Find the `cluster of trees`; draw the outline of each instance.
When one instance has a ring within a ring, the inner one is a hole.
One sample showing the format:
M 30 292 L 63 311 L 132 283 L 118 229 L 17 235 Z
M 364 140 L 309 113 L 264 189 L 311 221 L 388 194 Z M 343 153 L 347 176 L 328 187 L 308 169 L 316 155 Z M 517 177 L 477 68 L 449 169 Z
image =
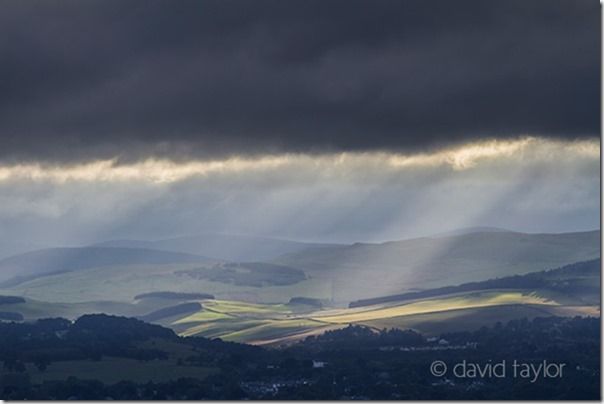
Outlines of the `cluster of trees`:
M 0 320 L 7 321 L 22 321 L 24 318 L 22 314 L 17 312 L 5 310 L 0 310 Z M 21 297 L 15 296 L 6 296 L 0 295 L 0 305 L 9 305 L 21 303 L 25 303 L 25 299 Z
M 25 299 L 21 297 L 17 296 L 8 296 L 0 295 L 0 305 L 13 304 L 21 303 L 25 303 Z
M 171 330 L 135 319 L 98 314 L 82 316 L 73 323 L 68 320 L 60 318 L 52 319 L 42 319 L 32 323 L 0 323 L 0 359 L 4 364 L 5 368 L 18 370 L 23 368 L 19 363 L 27 362 L 38 363 L 41 355 L 47 366 L 51 361 L 72 360 L 99 360 L 104 356 L 113 356 L 147 360 L 166 357 L 166 353 L 162 351 L 153 349 L 144 349 L 137 346 L 136 342 L 144 341 L 153 338 L 158 338 L 172 340 L 178 340 L 178 336 Z

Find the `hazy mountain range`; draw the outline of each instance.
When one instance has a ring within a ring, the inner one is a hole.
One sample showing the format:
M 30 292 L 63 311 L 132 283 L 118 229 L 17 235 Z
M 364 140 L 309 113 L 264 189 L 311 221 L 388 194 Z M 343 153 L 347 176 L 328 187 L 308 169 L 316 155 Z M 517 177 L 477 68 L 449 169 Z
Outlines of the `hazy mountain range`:
M 357 243 L 350 245 L 299 243 L 294 241 L 246 236 L 204 235 L 153 241 L 121 240 L 111 241 L 88 247 L 43 249 L 9 257 L 0 261 L 0 279 L 5 288 L 14 286 L 27 289 L 28 293 L 45 290 L 53 291 L 52 279 L 66 287 L 73 281 L 71 273 L 85 271 L 78 281 L 78 288 L 84 291 L 90 288 L 85 277 L 103 279 L 110 284 L 123 276 L 125 284 L 132 287 L 131 295 L 154 291 L 161 285 L 162 290 L 211 293 L 230 298 L 246 296 L 253 301 L 273 301 L 283 295 L 285 302 L 295 295 L 287 296 L 289 289 L 295 289 L 295 294 L 329 299 L 343 304 L 354 300 L 407 291 L 445 286 L 543 270 L 600 257 L 600 231 L 554 234 L 529 234 L 483 228 L 475 230 L 467 229 L 454 235 L 442 235 L 381 243 Z M 263 288 L 250 286 L 262 284 L 277 275 L 275 271 L 287 272 L 304 271 L 308 280 L 301 281 L 296 276 L 290 285 L 281 285 L 277 296 L 273 293 L 276 289 L 267 284 Z M 245 263 L 243 267 L 213 267 L 220 262 L 267 263 L 262 265 Z M 106 290 L 107 296 L 125 298 L 118 293 Z M 52 277 L 40 285 L 35 279 Z M 234 272 L 228 277 L 218 275 L 227 271 Z M 149 286 L 149 279 L 156 280 L 156 286 Z M 247 270 L 245 282 L 238 278 L 243 276 Z M 202 268 L 204 273 L 190 272 Z M 163 274 L 155 278 L 150 276 L 157 273 Z M 78 300 L 86 300 L 84 293 Z
M 205 256 L 227 261 L 264 261 L 271 260 L 283 254 L 299 252 L 312 247 L 331 247 L 337 244 L 308 243 L 274 238 L 239 235 L 217 234 L 202 234 L 197 235 L 151 241 L 135 240 L 112 240 L 96 244 L 103 247 L 140 248 L 178 252 Z

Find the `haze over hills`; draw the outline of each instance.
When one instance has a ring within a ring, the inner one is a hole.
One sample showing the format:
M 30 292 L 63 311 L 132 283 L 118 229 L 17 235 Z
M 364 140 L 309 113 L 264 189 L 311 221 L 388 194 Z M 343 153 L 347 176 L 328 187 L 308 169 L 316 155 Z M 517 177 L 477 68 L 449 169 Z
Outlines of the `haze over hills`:
M 206 256 L 228 261 L 268 261 L 285 254 L 299 252 L 309 248 L 333 247 L 338 245 L 336 244 L 308 243 L 275 238 L 241 235 L 217 234 L 202 234 L 197 235 L 151 241 L 137 240 L 111 240 L 97 244 L 96 246 L 130 248 L 142 248 L 171 251 Z
M 280 257 L 276 262 L 305 271 L 310 276 L 334 283 L 334 299 L 338 301 L 354 300 L 353 296 L 375 297 L 391 293 L 444 286 L 550 269 L 577 262 L 600 257 L 600 230 L 586 232 L 551 234 L 530 234 L 511 232 L 480 232 L 444 237 L 428 237 L 377 244 L 359 243 L 353 245 L 309 250 Z
M 201 256 L 176 252 L 160 251 L 138 248 L 88 247 L 75 247 L 71 248 L 52 248 L 33 251 L 9 257 L 0 261 L 0 282 L 7 286 L 46 275 L 119 265 L 152 265 L 174 263 L 208 263 L 214 260 Z
M 395 296 L 387 296 L 354 303 L 348 308 L 324 307 L 318 299 L 292 298 L 288 302 L 260 304 L 234 300 L 218 299 L 208 294 L 163 292 L 149 293 L 135 297 L 129 302 L 96 301 L 66 304 L 39 301 L 31 298 L 6 298 L 0 303 L 1 313 L 30 321 L 37 318 L 60 316 L 74 318 L 86 313 L 100 312 L 137 317 L 172 328 L 181 335 L 215 337 L 228 340 L 265 345 L 288 344 L 306 337 L 355 324 L 367 326 L 375 329 L 394 328 L 412 328 L 428 334 L 475 329 L 500 321 L 543 316 L 599 316 L 599 304 L 600 258 L 549 270 L 473 283 Z M 77 272 L 59 275 L 68 290 L 74 287 L 63 276 L 82 274 Z
M 563 294 L 572 299 L 575 304 L 598 305 L 600 300 L 600 279 L 601 259 L 588 260 L 545 271 L 532 272 L 524 275 L 517 275 L 464 284 L 395 295 L 385 296 L 351 302 L 349 307 L 353 308 L 395 302 L 402 302 L 433 297 L 474 291 L 527 289 L 536 290 L 547 290 Z
M 327 300 L 342 307 L 353 301 L 412 291 L 459 284 L 555 268 L 576 262 L 599 258 L 599 231 L 577 233 L 551 234 L 528 234 L 512 232 L 480 232 L 444 237 L 429 237 L 377 244 L 359 243 L 351 245 L 318 245 L 276 241 L 269 249 L 275 255 L 287 249 L 273 247 L 277 245 L 300 249 L 264 263 L 255 261 L 257 250 L 245 255 L 242 248 L 231 255 L 241 258 L 242 264 L 218 263 L 205 257 L 181 252 L 135 248 L 103 247 L 67 248 L 42 250 L 16 256 L 0 261 L 1 293 L 22 295 L 41 300 L 59 299 L 63 302 L 82 302 L 94 300 L 131 301 L 136 295 L 151 292 L 211 293 L 218 298 L 263 303 L 288 302 L 294 295 Z M 185 248 L 218 252 L 218 248 L 227 251 L 230 244 L 211 243 L 204 247 L 199 238 L 185 238 L 167 242 L 150 242 L 157 246 Z M 262 239 L 246 238 L 246 247 L 261 243 Z M 5 282 L 19 275 L 17 281 Z M 260 254 L 269 254 L 266 248 Z

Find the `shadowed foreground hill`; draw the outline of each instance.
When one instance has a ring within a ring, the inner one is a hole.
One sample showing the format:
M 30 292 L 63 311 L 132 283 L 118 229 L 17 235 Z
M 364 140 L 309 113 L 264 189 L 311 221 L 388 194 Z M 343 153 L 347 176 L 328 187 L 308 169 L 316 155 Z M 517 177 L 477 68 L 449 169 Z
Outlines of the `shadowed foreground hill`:
M 102 315 L 87 315 L 73 322 L 62 319 L 46 319 L 27 324 L 0 324 L 0 398 L 7 400 L 27 399 L 44 400 L 161 399 L 165 400 L 238 399 L 313 399 L 318 400 L 387 399 L 592 399 L 599 398 L 600 380 L 599 376 L 600 324 L 597 318 L 560 318 L 554 317 L 516 320 L 474 330 L 443 334 L 434 340 L 412 330 L 375 330 L 365 327 L 353 326 L 312 337 L 285 349 L 267 349 L 213 339 L 177 337 L 171 330 L 132 319 Z M 516 359 L 536 367 L 544 363 L 565 364 L 564 373 L 558 377 L 528 379 L 509 377 L 458 378 L 450 372 L 440 377 L 430 374 L 430 364 L 437 359 L 451 365 L 465 360 L 477 364 L 512 362 Z

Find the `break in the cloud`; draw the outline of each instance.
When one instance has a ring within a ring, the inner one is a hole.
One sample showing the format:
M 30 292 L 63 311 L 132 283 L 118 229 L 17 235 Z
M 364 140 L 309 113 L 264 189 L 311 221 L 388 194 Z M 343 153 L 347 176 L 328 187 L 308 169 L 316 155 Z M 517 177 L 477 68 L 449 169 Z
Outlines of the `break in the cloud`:
M 149 161 L 117 165 L 106 162 L 85 164 L 30 167 L 4 164 L 0 169 L 0 228 L 4 230 L 0 238 L 0 245 L 7 246 L 14 241 L 41 245 L 82 244 L 113 238 L 134 238 L 153 239 L 193 233 L 216 232 L 265 235 L 298 239 L 348 242 L 395 239 L 435 233 L 465 226 L 488 225 L 532 232 L 594 229 L 599 227 L 599 141 L 554 141 L 541 138 L 523 138 L 515 141 L 486 141 L 424 153 L 345 153 L 316 155 L 296 154 L 250 157 L 202 162 Z
M 290 153 L 330 153 L 376 151 L 421 152 L 487 138 L 515 138 L 524 133 L 567 139 L 594 137 L 599 134 L 600 90 L 600 10 L 598 0 L 516 0 L 496 1 L 474 0 L 253 0 L 152 1 L 7 0 L 0 2 L 0 160 L 6 162 L 80 162 L 118 158 L 122 161 L 154 159 L 221 159 L 232 156 Z
M 316 155 L 291 154 L 253 157 L 233 157 L 221 160 L 176 162 L 165 160 L 148 159 L 140 162 L 119 164 L 116 159 L 65 165 L 34 163 L 0 165 L 0 181 L 48 181 L 56 183 L 64 183 L 72 181 L 97 182 L 127 182 L 142 181 L 152 183 L 170 183 L 185 180 L 191 177 L 218 175 L 236 175 L 242 172 L 269 175 L 276 170 L 288 171 L 297 168 L 307 175 L 316 175 L 319 169 L 323 175 L 327 172 L 332 176 L 337 175 L 361 174 L 364 170 L 371 169 L 384 175 L 404 169 L 417 169 L 447 166 L 455 170 L 464 170 L 472 167 L 484 160 L 508 160 L 508 164 L 513 164 L 526 157 L 525 152 L 530 151 L 531 156 L 554 162 L 553 158 L 560 159 L 560 150 L 564 149 L 574 158 L 598 158 L 600 152 L 598 143 L 591 141 L 582 141 L 566 142 L 545 140 L 533 137 L 527 137 L 508 141 L 498 140 L 484 141 L 432 152 L 411 154 L 377 152 L 373 153 L 347 153 Z

